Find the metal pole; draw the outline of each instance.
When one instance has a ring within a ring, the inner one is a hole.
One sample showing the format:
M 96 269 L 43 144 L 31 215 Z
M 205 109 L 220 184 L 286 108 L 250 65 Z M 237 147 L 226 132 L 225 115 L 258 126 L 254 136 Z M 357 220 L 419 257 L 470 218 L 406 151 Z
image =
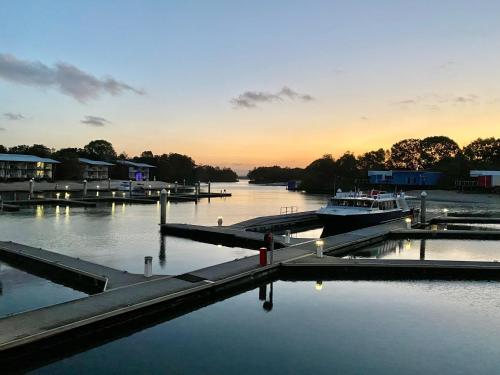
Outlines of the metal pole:
M 427 223 L 426 222 L 426 201 L 427 193 L 424 191 L 423 190 L 420 196 L 421 196 L 420 221 L 423 224 Z
M 164 189 L 162 189 L 160 195 L 160 224 L 162 225 L 166 224 L 166 217 L 167 197 L 167 191 Z

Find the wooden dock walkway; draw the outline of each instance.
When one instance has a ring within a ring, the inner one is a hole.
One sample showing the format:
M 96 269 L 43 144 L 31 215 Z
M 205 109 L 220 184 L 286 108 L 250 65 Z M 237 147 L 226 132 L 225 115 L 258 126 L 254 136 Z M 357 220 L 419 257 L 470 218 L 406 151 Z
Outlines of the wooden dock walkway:
M 133 274 L 79 259 L 39 248 L 32 247 L 12 242 L 0 242 L 0 258 L 4 259 L 34 274 L 43 274 L 43 277 L 59 281 L 63 280 L 65 283 L 82 290 L 91 290 L 95 292 L 99 292 L 148 280 L 143 275 Z
M 500 224 L 500 217 L 489 217 L 467 216 L 469 217 L 462 216 L 458 217 L 452 216 L 439 216 L 431 219 L 430 222 L 432 224 Z
M 12 205 L 19 206 L 37 206 L 41 205 L 56 206 L 61 206 L 84 207 L 96 207 L 96 203 L 83 201 L 79 199 L 67 199 L 45 198 L 39 198 L 35 199 L 31 199 L 10 201 L 5 201 L 5 203 Z
M 295 227 L 304 227 L 319 226 L 320 222 L 319 218 L 316 213 L 316 211 L 305 211 L 301 212 L 288 214 L 265 216 L 255 218 L 237 223 L 230 226 L 233 229 L 262 232 L 269 231 L 283 231 Z

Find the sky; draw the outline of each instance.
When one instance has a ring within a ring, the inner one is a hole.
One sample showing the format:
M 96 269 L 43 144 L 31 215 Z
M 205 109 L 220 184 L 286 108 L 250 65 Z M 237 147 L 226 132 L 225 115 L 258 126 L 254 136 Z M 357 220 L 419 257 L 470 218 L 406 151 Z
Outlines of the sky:
M 105 1 L 14 1 L 0 0 L 0 144 L 7 145 L 42 143 L 52 148 L 81 147 L 96 138 L 111 141 L 117 151 L 135 155 L 147 149 L 159 154 L 173 152 L 188 154 L 198 163 L 232 167 L 241 173 L 261 165 L 303 166 L 327 153 L 337 156 L 348 150 L 357 154 L 382 147 L 387 149 L 398 140 L 436 135 L 448 135 L 462 146 L 479 137 L 500 137 L 500 1 L 355 1 L 282 1 L 278 0 L 230 1 Z

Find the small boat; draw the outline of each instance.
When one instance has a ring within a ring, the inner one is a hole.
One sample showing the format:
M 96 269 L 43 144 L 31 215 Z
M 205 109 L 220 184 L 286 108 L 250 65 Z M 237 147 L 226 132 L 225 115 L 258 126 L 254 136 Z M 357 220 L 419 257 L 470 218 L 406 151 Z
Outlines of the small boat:
M 384 223 L 412 215 L 412 211 L 407 204 L 405 194 L 402 192 L 398 194 L 389 193 L 382 191 L 373 190 L 367 194 L 359 191 L 355 192 L 344 192 L 338 191 L 335 196 L 330 199 L 327 206 L 321 208 L 316 212 L 325 226 L 325 232 L 329 234 L 341 233 L 361 228 Z

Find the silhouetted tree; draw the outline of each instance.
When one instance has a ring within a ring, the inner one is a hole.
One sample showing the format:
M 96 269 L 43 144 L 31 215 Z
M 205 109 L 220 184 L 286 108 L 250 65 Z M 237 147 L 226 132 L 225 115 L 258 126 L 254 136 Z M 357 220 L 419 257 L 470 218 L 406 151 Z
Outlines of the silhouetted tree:
M 95 140 L 90 142 L 85 146 L 84 146 L 83 150 L 87 158 L 97 160 L 101 160 L 110 162 L 116 160 L 117 156 L 115 151 L 111 143 L 105 140 Z
M 424 168 L 431 168 L 441 161 L 441 160 L 453 158 L 461 152 L 460 148 L 456 142 L 449 138 L 445 136 L 432 136 L 424 139 L 420 142 L 421 152 L 421 161 Z
M 475 140 L 465 147 L 463 151 L 466 158 L 471 162 L 473 166 L 478 167 L 491 167 L 500 168 L 500 137 L 499 139 L 492 137 L 483 139 L 479 138 Z
M 391 148 L 391 154 L 389 163 L 389 167 L 395 169 L 422 169 L 421 148 L 421 141 L 418 139 L 405 139 L 394 144 Z
M 259 167 L 249 171 L 247 175 L 250 180 L 256 183 L 269 183 L 286 182 L 292 180 L 301 180 L 304 173 L 304 169 L 300 168 L 291 168 L 285 167 L 273 166 L 271 167 Z
M 0 145 L 0 153 L 7 153 L 8 151 L 6 147 L 2 145 Z
M 358 169 L 363 171 L 374 170 L 380 170 L 385 168 L 385 160 L 386 154 L 384 149 L 380 148 L 379 150 L 367 152 L 358 157 L 357 164 L 358 162 Z
M 55 170 L 55 179 L 61 180 L 70 179 L 79 179 L 81 178 L 84 166 L 79 163 L 78 159 L 83 150 L 75 148 L 63 148 L 53 153 L 52 157 L 61 163 L 57 164 Z
M 323 157 L 314 161 L 305 168 L 304 176 L 301 183 L 301 189 L 311 192 L 327 192 L 332 193 L 338 178 L 335 161 L 331 154 L 325 154 Z

